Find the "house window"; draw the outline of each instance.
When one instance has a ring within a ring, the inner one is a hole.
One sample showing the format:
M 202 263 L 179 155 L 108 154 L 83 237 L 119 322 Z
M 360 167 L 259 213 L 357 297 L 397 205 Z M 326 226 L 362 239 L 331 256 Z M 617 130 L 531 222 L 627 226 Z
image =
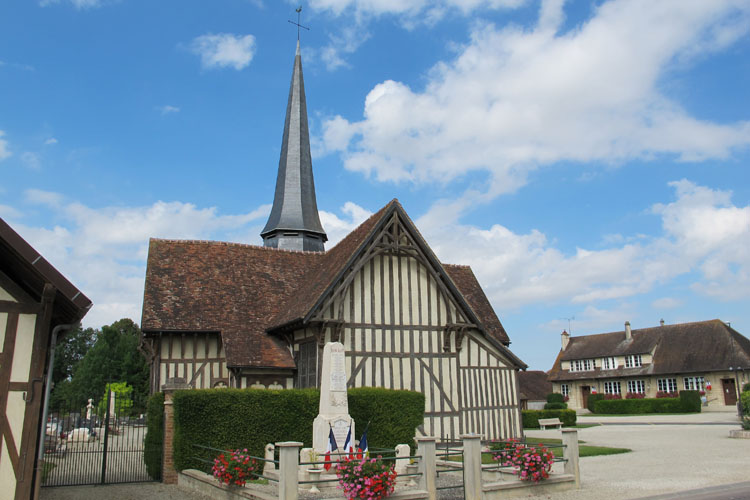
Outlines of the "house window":
M 604 393 L 607 394 L 617 394 L 617 395 L 621 394 L 621 385 L 619 381 L 608 381 L 604 383 Z
M 607 357 L 603 358 L 603 369 L 616 369 L 617 365 L 615 357 Z
M 317 342 L 313 341 L 299 344 L 299 356 L 297 364 L 298 369 L 297 378 L 298 376 L 297 385 L 298 388 L 317 387 Z
M 671 378 L 669 379 L 658 379 L 657 381 L 658 391 L 672 393 L 677 391 L 676 379 Z
M 684 377 L 684 390 L 696 390 L 700 391 L 704 390 L 704 377 L 694 377 Z
M 633 393 L 645 393 L 645 382 L 642 380 L 628 380 L 628 392 Z
M 585 359 L 581 360 L 575 360 L 571 362 L 571 367 L 570 371 L 588 371 L 592 370 L 596 368 L 595 361 L 594 359 Z
M 629 355 L 625 356 L 625 367 L 628 368 L 637 367 L 641 367 L 642 365 L 642 358 L 640 354 L 637 354 L 633 355 Z
M 561 394 L 566 397 L 569 396 L 569 388 L 568 384 L 561 384 L 560 390 L 561 388 Z

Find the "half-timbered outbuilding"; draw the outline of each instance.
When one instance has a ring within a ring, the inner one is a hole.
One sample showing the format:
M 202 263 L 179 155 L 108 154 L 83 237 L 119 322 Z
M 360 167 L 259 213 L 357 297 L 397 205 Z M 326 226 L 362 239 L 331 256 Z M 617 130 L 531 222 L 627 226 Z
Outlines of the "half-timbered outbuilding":
M 91 307 L 91 301 L 76 288 L 9 226 L 4 220 L 0 219 L 0 493 L 1 498 L 28 500 L 41 480 L 38 457 L 42 441 L 43 402 L 48 372 L 48 354 L 54 337 L 68 329 L 74 328 Z
M 151 354 L 153 391 L 158 390 L 169 378 L 182 377 L 194 388 L 230 387 L 283 388 L 319 386 L 322 348 L 329 341 L 343 342 L 347 352 L 347 374 L 349 387 L 372 386 L 420 391 L 426 395 L 425 421 L 419 432 L 445 439 L 457 439 L 461 433 L 476 432 L 492 439 L 520 434 L 517 371 L 526 367 L 509 349 L 510 340 L 469 266 L 441 264 L 398 201 L 394 199 L 328 251 L 324 251 L 326 236 L 318 217 L 311 162 L 302 70 L 298 44 L 290 90 L 273 207 L 263 232 L 264 246 L 216 242 L 151 239 L 149 248 L 142 320 L 145 350 Z

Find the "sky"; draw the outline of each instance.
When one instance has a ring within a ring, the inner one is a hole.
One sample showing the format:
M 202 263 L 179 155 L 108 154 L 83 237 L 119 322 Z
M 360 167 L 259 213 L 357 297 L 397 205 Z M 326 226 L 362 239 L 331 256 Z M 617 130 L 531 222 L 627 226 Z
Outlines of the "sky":
M 718 318 L 750 336 L 750 2 L 714 0 L 611 1 L 439 0 L 304 0 L 301 16 L 301 43 L 318 206 L 330 247 L 393 198 L 398 198 L 442 262 L 471 265 L 511 339 L 511 349 L 533 369 L 549 370 L 559 350 L 562 329 L 580 335 L 622 330 L 625 321 L 638 328 Z M 126 316 L 140 322 L 148 241 L 150 237 L 231 241 L 258 245 L 272 202 L 297 35 L 295 2 L 272 0 L 4 0 L 0 6 L 0 215 L 95 303 L 83 323 L 96 328 Z

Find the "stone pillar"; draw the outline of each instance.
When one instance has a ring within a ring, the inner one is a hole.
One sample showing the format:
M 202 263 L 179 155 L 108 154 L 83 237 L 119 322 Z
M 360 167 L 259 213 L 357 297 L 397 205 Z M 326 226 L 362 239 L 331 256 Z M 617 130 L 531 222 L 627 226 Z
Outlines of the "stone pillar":
M 464 496 L 465 500 L 482 500 L 483 496 L 482 479 L 481 435 L 473 434 L 460 436 L 463 442 L 464 491 Z
M 176 390 L 181 390 L 190 389 L 184 378 L 171 378 L 161 387 L 165 397 L 164 406 L 164 432 L 163 447 L 162 470 L 162 482 L 166 484 L 177 484 L 177 472 L 174 466 L 173 447 L 174 427 L 173 404 L 173 395 Z
M 564 473 L 574 475 L 575 479 L 576 488 L 580 489 L 579 449 L 577 436 L 578 434 L 576 429 L 562 429 L 562 444 L 564 445 L 563 452 L 563 457 L 566 461 L 564 467 Z
M 417 455 L 421 457 L 419 460 L 419 471 L 422 475 L 419 479 L 419 489 L 427 491 L 429 500 L 436 500 L 437 496 L 436 483 L 437 472 L 436 467 L 436 437 L 414 437 L 417 444 Z
M 410 457 L 411 453 L 409 445 L 405 444 L 400 444 L 395 447 L 396 458 L 402 458 L 395 461 L 395 470 L 398 475 L 403 475 L 406 471 L 406 467 L 409 463 L 408 457 Z
M 278 487 L 279 495 L 279 500 L 298 500 L 299 475 L 299 455 L 300 449 L 303 444 L 302 442 L 279 442 L 274 445 L 279 449 L 279 483 Z

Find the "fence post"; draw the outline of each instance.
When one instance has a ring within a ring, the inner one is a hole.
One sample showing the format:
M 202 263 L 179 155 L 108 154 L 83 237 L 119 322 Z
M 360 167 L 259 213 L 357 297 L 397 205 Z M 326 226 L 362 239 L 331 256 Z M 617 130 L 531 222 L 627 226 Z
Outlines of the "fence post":
M 162 468 L 162 482 L 165 484 L 177 484 L 177 472 L 174 466 L 174 452 L 173 448 L 174 426 L 173 395 L 176 390 L 190 389 L 184 378 L 171 378 L 161 387 L 165 397 L 164 406 L 164 434 L 163 445 Z
M 577 429 L 562 429 L 563 456 L 565 460 L 564 473 L 574 475 L 576 488 L 580 489 L 579 449 L 578 440 L 578 434 Z
M 481 435 L 473 434 L 461 435 L 463 443 L 463 468 L 464 496 L 465 500 L 482 500 L 483 496 L 482 479 Z
M 419 471 L 421 474 L 419 481 L 419 489 L 427 491 L 429 500 L 436 500 L 437 496 L 436 483 L 437 472 L 436 467 L 436 437 L 414 437 L 417 444 L 417 455 L 422 457 L 419 460 Z
M 303 442 L 279 442 L 274 444 L 279 451 L 279 484 L 278 488 L 280 500 L 298 500 L 299 475 L 299 452 Z

